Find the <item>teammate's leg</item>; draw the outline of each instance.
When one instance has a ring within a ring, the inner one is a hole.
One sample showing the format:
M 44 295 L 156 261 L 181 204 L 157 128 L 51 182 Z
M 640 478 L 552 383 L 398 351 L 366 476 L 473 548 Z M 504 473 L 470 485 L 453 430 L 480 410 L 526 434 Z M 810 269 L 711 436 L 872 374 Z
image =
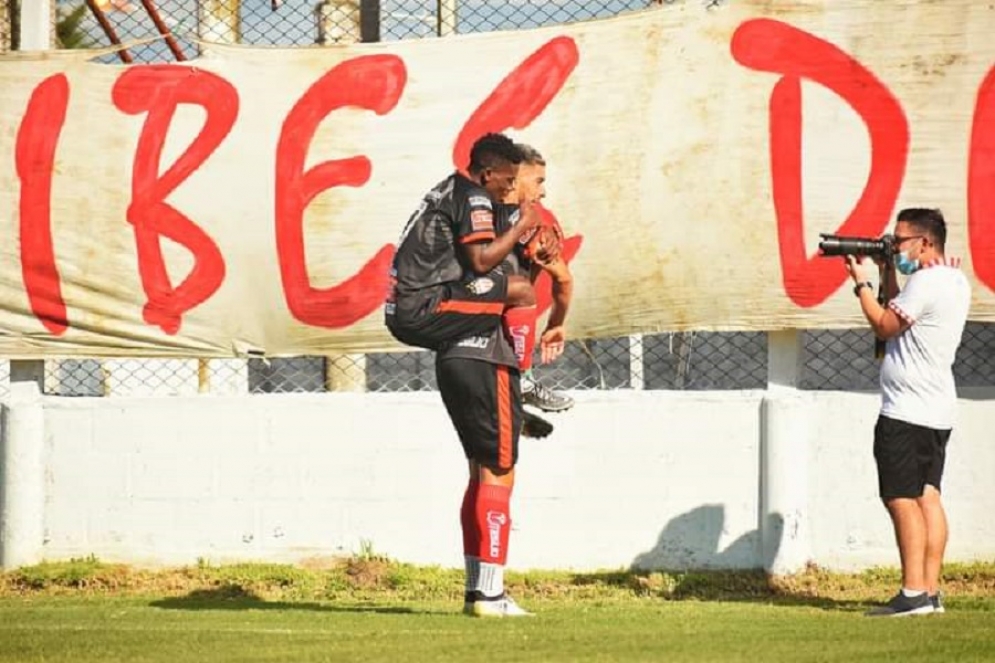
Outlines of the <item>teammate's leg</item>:
M 533 356 L 537 334 L 538 312 L 533 284 L 527 277 L 517 275 L 509 278 L 509 302 L 512 302 L 512 278 L 516 287 L 516 302 L 505 309 L 502 321 L 504 332 L 512 344 L 519 364 L 523 402 L 548 412 L 557 412 L 566 410 L 574 405 L 573 399 L 550 389 L 537 380 L 533 374 Z
M 444 403 L 458 433 L 469 463 L 470 474 L 461 510 L 466 577 L 464 612 L 478 616 L 522 616 L 528 614 L 504 593 L 504 576 L 511 525 L 510 500 L 514 482 L 514 468 L 517 461 L 518 441 L 523 419 L 516 369 L 471 359 L 449 358 L 436 361 L 437 379 Z

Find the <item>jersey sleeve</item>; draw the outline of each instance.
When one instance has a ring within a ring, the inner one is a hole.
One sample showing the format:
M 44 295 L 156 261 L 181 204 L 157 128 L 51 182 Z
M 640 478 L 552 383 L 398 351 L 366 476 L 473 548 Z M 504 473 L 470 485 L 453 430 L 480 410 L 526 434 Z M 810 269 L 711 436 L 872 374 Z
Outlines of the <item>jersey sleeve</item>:
M 925 315 L 933 297 L 933 287 L 926 273 L 920 271 L 909 278 L 901 292 L 889 302 L 888 307 L 903 321 L 910 326 Z
M 485 190 L 478 188 L 469 188 L 466 193 L 465 199 L 458 205 L 454 231 L 458 242 L 464 244 L 493 241 L 496 237 L 495 212 L 493 203 Z

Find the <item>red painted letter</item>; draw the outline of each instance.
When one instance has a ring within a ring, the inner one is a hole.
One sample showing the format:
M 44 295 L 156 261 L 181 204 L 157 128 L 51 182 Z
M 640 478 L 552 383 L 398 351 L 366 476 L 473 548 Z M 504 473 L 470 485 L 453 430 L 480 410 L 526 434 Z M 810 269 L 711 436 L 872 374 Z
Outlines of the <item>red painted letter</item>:
M 802 112 L 801 79 L 813 81 L 833 91 L 857 112 L 868 128 L 872 151 L 869 177 L 861 196 L 846 220 L 835 232 L 848 235 L 877 236 L 886 229 L 903 180 L 909 141 L 908 124 L 899 103 L 882 83 L 857 61 L 833 45 L 787 24 L 768 19 L 744 21 L 735 32 L 731 46 L 733 57 L 742 65 L 753 69 L 783 74 L 770 97 L 771 172 L 784 285 L 787 294 L 798 306 L 807 307 L 818 305 L 830 296 L 847 278 L 842 260 L 807 256 L 804 244 L 801 164 L 802 148 Z
M 541 271 L 535 282 L 534 287 L 536 295 L 536 306 L 540 316 L 552 305 L 552 280 L 548 272 Z M 579 251 L 583 242 L 583 235 L 575 235 L 563 240 L 562 256 L 566 262 L 570 263 Z M 539 211 L 542 217 L 542 224 L 553 227 L 559 227 L 559 223 L 554 214 L 544 207 L 539 206 Z
M 37 86 L 30 99 L 17 135 L 15 155 L 17 173 L 20 180 L 20 254 L 23 279 L 32 312 L 52 334 L 61 335 L 68 327 L 66 304 L 62 298 L 60 277 L 55 260 L 51 227 L 51 195 L 54 155 L 65 120 L 70 91 L 65 75 L 58 74 L 50 77 Z
M 474 112 L 461 130 L 454 147 L 453 162 L 456 168 L 465 173 L 473 143 L 481 136 L 489 132 L 502 132 L 509 128 L 522 129 L 527 127 L 540 115 L 559 92 L 579 62 L 579 54 L 575 42 L 569 37 L 558 37 L 546 43 L 525 60 L 502 81 Z M 535 283 L 538 310 L 541 315 L 552 304 L 551 280 L 547 272 L 542 272 Z M 581 247 L 583 237 L 579 235 L 565 239 L 563 249 L 564 260 L 571 261 Z M 540 208 L 546 225 L 559 225 L 554 214 L 546 208 Z
M 314 83 L 292 109 L 283 123 L 276 156 L 276 241 L 283 288 L 290 312 L 298 320 L 307 324 L 331 328 L 346 327 L 368 315 L 381 306 L 387 286 L 387 273 L 395 248 L 389 244 L 383 247 L 352 277 L 338 285 L 322 289 L 312 287 L 307 271 L 303 227 L 304 210 L 316 195 L 333 186 L 360 186 L 369 179 L 371 172 L 370 160 L 364 156 L 322 162 L 304 171 L 308 149 L 319 124 L 331 111 L 348 106 L 370 110 L 382 115 L 395 108 L 406 83 L 406 70 L 402 60 L 389 54 L 359 57 L 337 65 Z
M 210 237 L 187 217 L 164 200 L 209 157 L 231 130 L 238 112 L 238 96 L 233 86 L 215 74 L 191 68 L 167 65 L 150 65 L 129 68 L 115 84 L 112 94 L 115 105 L 127 114 L 148 113 L 135 152 L 132 180 L 132 199 L 127 212 L 128 221 L 134 226 L 140 274 L 147 299 L 143 312 L 145 322 L 158 326 L 169 335 L 179 330 L 183 313 L 203 302 L 217 290 L 225 277 L 225 264 L 219 249 Z M 205 124 L 200 133 L 168 170 L 160 176 L 161 153 L 172 118 L 180 104 L 194 104 L 203 107 L 206 112 Z M 189 274 L 177 287 L 172 286 L 163 256 L 159 239 L 164 236 L 184 246 L 194 255 L 194 264 Z
M 990 289 L 995 291 L 995 210 L 991 209 L 995 201 L 995 68 L 992 68 L 984 79 L 978 91 L 972 129 L 968 175 L 968 223 L 970 248 L 973 267 L 976 277 Z
M 457 139 L 453 154 L 454 165 L 463 172 L 468 165 L 471 147 L 478 138 L 489 132 L 502 132 L 509 128 L 522 129 L 526 127 L 539 116 L 560 90 L 578 63 L 579 55 L 576 44 L 569 37 L 558 37 L 546 43 L 511 72 L 480 105 L 465 124 Z

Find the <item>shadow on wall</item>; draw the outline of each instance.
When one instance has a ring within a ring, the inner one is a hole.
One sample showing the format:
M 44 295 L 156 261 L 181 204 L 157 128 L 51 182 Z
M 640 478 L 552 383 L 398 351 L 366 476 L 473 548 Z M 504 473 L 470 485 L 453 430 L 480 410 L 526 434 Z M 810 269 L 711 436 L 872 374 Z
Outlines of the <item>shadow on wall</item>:
M 707 504 L 675 517 L 666 524 L 653 547 L 649 550 L 638 555 L 631 564 L 632 570 L 665 570 L 670 571 L 696 569 L 730 570 L 737 569 L 768 569 L 777 555 L 783 535 L 784 518 L 778 514 L 771 514 L 767 529 L 768 536 L 772 539 L 767 546 L 763 546 L 763 534 L 759 528 L 743 534 L 723 548 L 719 546 L 725 527 L 725 506 L 718 504 Z

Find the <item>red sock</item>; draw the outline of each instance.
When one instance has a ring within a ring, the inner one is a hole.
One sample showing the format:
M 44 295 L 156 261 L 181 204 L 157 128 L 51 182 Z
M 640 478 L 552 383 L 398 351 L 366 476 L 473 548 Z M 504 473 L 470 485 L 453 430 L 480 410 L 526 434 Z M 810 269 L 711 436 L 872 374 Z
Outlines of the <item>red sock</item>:
M 480 485 L 476 506 L 476 521 L 480 535 L 477 552 L 481 562 L 505 566 L 507 558 L 507 552 L 511 523 L 509 504 L 511 492 L 511 487 L 489 484 Z
M 503 314 L 503 324 L 505 332 L 513 346 L 520 370 L 524 372 L 532 368 L 532 356 L 535 344 L 535 331 L 538 314 L 537 306 L 508 307 Z
M 480 545 L 480 531 L 476 518 L 476 506 L 481 485 L 476 477 L 472 477 L 469 481 L 465 491 L 460 512 L 460 518 L 463 537 L 463 550 L 465 556 L 477 556 Z

